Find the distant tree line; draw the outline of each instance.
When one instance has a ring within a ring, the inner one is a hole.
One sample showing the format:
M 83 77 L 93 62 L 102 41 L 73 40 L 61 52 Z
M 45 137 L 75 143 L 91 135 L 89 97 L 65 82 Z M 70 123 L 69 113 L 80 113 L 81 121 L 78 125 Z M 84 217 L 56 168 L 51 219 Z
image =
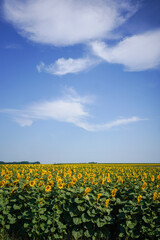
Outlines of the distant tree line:
M 39 161 L 33 162 L 26 161 L 14 162 L 8 162 L 0 161 L 0 164 L 40 164 L 40 162 Z

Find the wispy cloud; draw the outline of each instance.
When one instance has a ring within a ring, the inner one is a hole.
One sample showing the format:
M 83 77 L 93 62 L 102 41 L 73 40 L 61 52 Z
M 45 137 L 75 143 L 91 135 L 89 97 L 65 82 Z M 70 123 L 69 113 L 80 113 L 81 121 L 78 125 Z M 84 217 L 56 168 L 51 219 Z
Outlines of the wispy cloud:
M 93 132 L 102 131 L 108 130 L 114 127 L 118 126 L 125 125 L 136 122 L 147 120 L 148 119 L 144 119 L 134 116 L 133 117 L 127 118 L 121 118 L 114 121 L 103 124 L 91 124 L 84 122 L 86 123 L 81 122 L 78 124 L 76 124 L 80 127 L 84 128 L 85 130 Z
M 55 46 L 65 46 L 80 43 L 85 43 L 91 40 L 106 39 L 113 36 L 113 30 L 122 24 L 139 9 L 135 1 L 133 5 L 130 0 L 118 0 L 114 1 L 110 0 L 68 0 L 70 1 L 62 0 L 28 0 L 24 1 L 18 0 L 4 0 L 4 14 L 6 19 L 16 26 L 20 34 L 35 42 L 54 45 Z
M 158 68 L 160 65 L 160 31 L 158 28 L 158 30 L 147 32 L 143 34 L 136 35 L 126 38 L 117 44 L 116 46 L 112 47 L 107 46 L 104 42 L 100 42 L 96 41 L 91 43 L 91 47 L 94 54 L 109 63 L 115 63 L 124 65 L 126 71 L 143 71 L 145 70 Z
M 88 96 L 84 96 L 82 97 L 78 95 L 74 89 L 70 88 L 61 98 L 55 100 L 39 102 L 33 104 L 23 109 L 1 109 L 0 112 L 9 114 L 12 116 L 13 120 L 17 122 L 21 127 L 27 126 L 31 126 L 35 122 L 39 120 L 54 120 L 62 122 L 66 122 L 74 124 L 76 126 L 92 132 L 101 131 L 107 130 L 114 127 L 123 125 L 144 120 L 146 120 L 138 117 L 122 118 L 108 123 L 102 124 L 93 124 L 89 122 L 90 114 L 87 105 L 92 103 L 92 97 Z
M 78 73 L 87 70 L 91 67 L 95 66 L 96 65 L 100 62 L 99 60 L 94 58 L 84 57 L 85 58 L 80 58 L 76 59 L 68 58 L 69 59 L 60 58 L 54 62 L 54 63 L 47 66 L 42 62 L 38 65 L 37 66 L 37 70 L 40 72 L 44 71 L 51 74 L 56 75 L 64 75 L 70 73 Z
M 21 45 L 13 43 L 5 45 L 5 48 L 8 49 L 21 49 L 23 47 Z

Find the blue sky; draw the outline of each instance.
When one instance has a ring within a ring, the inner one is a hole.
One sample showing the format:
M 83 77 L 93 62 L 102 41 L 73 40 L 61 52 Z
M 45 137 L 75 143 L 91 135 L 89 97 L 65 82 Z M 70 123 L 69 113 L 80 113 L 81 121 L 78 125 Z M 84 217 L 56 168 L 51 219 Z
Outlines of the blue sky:
M 127 162 L 133 163 L 160 162 L 160 50 L 160 0 L 145 0 L 141 1 L 123 0 L 67 0 L 23 0 L 3 0 L 0 4 L 0 91 L 0 161 L 40 161 L 41 163 L 94 162 L 120 163 Z

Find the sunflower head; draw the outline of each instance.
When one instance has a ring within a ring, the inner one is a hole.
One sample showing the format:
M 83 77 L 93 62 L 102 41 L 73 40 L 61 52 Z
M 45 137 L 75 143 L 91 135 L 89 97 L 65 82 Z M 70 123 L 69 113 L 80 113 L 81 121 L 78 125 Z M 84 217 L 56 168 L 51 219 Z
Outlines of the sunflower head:
M 5 185 L 5 181 L 0 181 L 0 186 L 1 188 Z
M 97 203 L 102 195 L 100 192 L 97 197 Z
M 142 197 L 140 194 L 137 199 L 138 203 L 141 201 Z
M 61 189 L 62 189 L 64 185 L 65 184 L 61 183 L 59 185 L 58 183 L 58 188 Z
M 142 188 L 143 192 L 144 190 L 147 185 L 147 183 L 145 182 L 143 182 Z
M 105 205 L 107 208 L 110 200 L 111 199 L 107 199 L 105 203 Z
M 87 187 L 86 188 L 84 194 L 85 195 L 87 195 L 91 190 L 91 188 Z
M 153 200 L 156 200 L 158 195 L 157 196 L 157 192 L 156 191 L 153 195 Z
M 118 189 L 114 188 L 112 191 L 112 197 L 115 197 L 116 193 Z
M 154 182 L 155 178 L 153 174 L 151 177 L 151 181 Z
M 46 193 L 47 192 L 50 192 L 51 190 L 51 185 L 47 185 L 45 188 Z
M 32 181 L 28 184 L 32 187 L 35 185 L 35 181 Z
M 52 179 L 52 175 L 51 174 L 48 176 L 48 180 L 51 180 Z
M 80 172 L 78 175 L 78 179 L 81 179 L 82 178 L 82 174 Z

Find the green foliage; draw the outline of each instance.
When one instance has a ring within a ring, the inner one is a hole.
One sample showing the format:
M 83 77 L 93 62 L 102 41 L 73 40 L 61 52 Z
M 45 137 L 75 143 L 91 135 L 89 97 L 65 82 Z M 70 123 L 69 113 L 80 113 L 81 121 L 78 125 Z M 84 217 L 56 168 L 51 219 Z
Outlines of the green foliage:
M 22 167 L 15 168 L 20 172 L 13 171 L 12 177 L 8 178 L 10 167 L 5 175 L 0 168 L 1 175 L 0 180 L 1 184 L 0 193 L 0 240 L 53 240 L 58 239 L 67 240 L 83 240 L 87 239 L 98 240 L 133 240 L 137 239 L 154 240 L 158 239 L 160 235 L 160 205 L 159 194 L 154 196 L 155 191 L 158 194 L 159 176 L 159 169 L 148 169 L 134 168 L 136 169 L 126 168 L 123 170 L 118 168 L 108 169 L 100 169 L 96 165 L 90 169 L 90 178 L 93 178 L 92 170 L 95 175 L 97 184 L 93 184 L 93 180 L 84 182 L 84 176 L 71 187 L 69 185 L 70 180 L 68 176 L 65 176 L 65 184 L 63 188 L 59 188 L 57 184 L 59 173 L 62 167 L 55 167 L 54 185 L 50 191 L 46 191 L 44 187 L 48 185 L 48 177 L 51 171 L 51 166 L 46 174 L 37 174 L 37 172 L 42 172 L 41 169 L 36 170 L 34 176 L 32 173 L 28 174 L 30 168 L 25 173 L 25 170 L 21 171 Z M 108 173 L 112 174 L 112 181 L 107 181 L 103 184 L 101 183 L 103 179 L 101 176 L 102 172 L 107 177 Z M 29 183 L 35 180 L 36 177 L 38 182 L 42 181 L 46 184 L 42 186 L 35 185 L 31 186 Z M 145 180 L 147 184 L 146 188 L 142 189 L 144 179 L 142 178 L 145 172 L 146 174 Z M 125 181 L 116 181 L 120 173 Z M 112 193 L 116 188 L 116 196 Z M 27 179 L 27 173 L 30 177 L 29 182 Z M 74 173 L 73 180 L 77 172 L 73 170 Z M 85 174 L 86 167 L 81 173 Z M 151 180 L 153 174 L 156 179 Z M 16 179 L 18 179 L 18 183 L 15 184 Z M 5 178 L 5 185 L 2 183 Z M 107 198 L 109 200 L 106 205 Z

